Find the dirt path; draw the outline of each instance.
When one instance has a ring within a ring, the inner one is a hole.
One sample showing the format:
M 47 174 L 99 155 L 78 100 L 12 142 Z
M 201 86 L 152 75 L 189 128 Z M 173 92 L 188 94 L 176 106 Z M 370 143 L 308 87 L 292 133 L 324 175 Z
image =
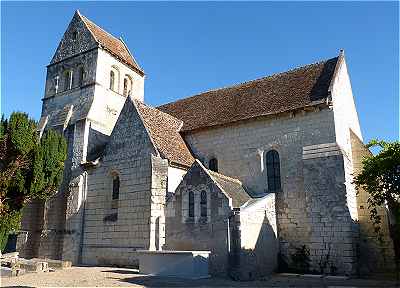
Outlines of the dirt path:
M 68 269 L 45 273 L 30 273 L 17 277 L 0 279 L 0 287 L 44 287 L 111 287 L 119 286 L 142 287 L 332 287 L 385 287 L 383 288 L 395 287 L 394 281 L 385 281 L 356 279 L 344 280 L 329 280 L 312 277 L 299 277 L 275 275 L 265 281 L 243 282 L 236 282 L 229 279 L 217 278 L 213 278 L 197 280 L 188 280 L 172 278 L 153 277 L 139 274 L 137 270 L 111 267 L 73 267 Z

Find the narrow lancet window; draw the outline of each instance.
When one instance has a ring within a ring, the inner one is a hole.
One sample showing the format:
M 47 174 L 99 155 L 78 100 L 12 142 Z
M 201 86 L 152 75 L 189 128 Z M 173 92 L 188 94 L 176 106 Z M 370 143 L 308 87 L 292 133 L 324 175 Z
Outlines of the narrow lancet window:
M 79 67 L 79 80 L 78 82 L 79 86 L 82 86 L 84 81 L 85 73 L 84 69 L 81 65 L 81 67 Z
M 218 172 L 218 160 L 216 158 L 212 158 L 211 160 L 210 158 L 209 165 L 209 169 L 215 172 Z
M 280 161 L 278 152 L 275 150 L 270 150 L 266 155 L 267 180 L 268 182 L 268 191 L 271 192 L 276 192 L 281 190 L 281 186 L 280 167 Z
M 59 76 L 56 76 L 54 79 L 54 89 L 56 95 L 59 91 Z
M 119 199 L 119 192 L 120 184 L 120 180 L 118 175 L 113 175 L 113 182 L 112 189 L 113 187 L 112 194 L 112 199 L 114 200 Z
M 110 71 L 110 82 L 109 89 L 114 91 L 115 89 L 115 75 L 114 71 Z
M 73 72 L 72 70 L 68 70 L 64 72 L 64 89 L 65 91 L 68 90 L 72 89 L 73 81 Z
M 194 216 L 194 195 L 193 191 L 190 191 L 189 194 L 189 217 L 193 218 Z
M 123 86 L 123 95 L 126 96 L 130 96 L 131 94 L 132 85 L 132 81 L 130 77 L 131 76 L 126 75 L 124 79 Z
M 206 191 L 202 190 L 204 191 L 201 191 L 200 207 L 201 209 L 201 217 L 207 217 L 207 195 Z

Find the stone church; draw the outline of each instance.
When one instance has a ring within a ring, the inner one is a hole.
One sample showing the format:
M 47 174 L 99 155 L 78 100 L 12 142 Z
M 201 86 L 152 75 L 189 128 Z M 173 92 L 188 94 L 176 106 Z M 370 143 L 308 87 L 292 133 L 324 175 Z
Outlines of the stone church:
M 351 178 L 361 169 L 361 158 L 370 152 L 364 146 L 343 50 L 336 57 L 277 74 L 219 89 L 209 91 L 157 107 L 152 107 L 144 103 L 145 73 L 121 38 L 116 38 L 76 11 L 47 69 L 44 98 L 38 129 L 40 135 L 46 129 L 55 129 L 64 134 L 68 142 L 68 157 L 65 165 L 64 180 L 57 194 L 48 201 L 31 203 L 24 211 L 21 235 L 27 240 L 19 248 L 22 256 L 70 260 L 76 264 L 134 266 L 138 264 L 137 250 L 210 250 L 210 274 L 216 275 L 236 274 L 245 279 L 266 275 L 283 266 L 293 264 L 293 255 L 304 246 L 310 257 L 310 270 L 336 274 L 353 274 L 359 271 L 370 271 L 391 265 L 392 244 L 387 236 L 379 246 L 372 231 L 364 190 L 357 194 Z M 383 217 L 383 231 L 387 232 L 387 218 L 383 206 L 379 211 Z

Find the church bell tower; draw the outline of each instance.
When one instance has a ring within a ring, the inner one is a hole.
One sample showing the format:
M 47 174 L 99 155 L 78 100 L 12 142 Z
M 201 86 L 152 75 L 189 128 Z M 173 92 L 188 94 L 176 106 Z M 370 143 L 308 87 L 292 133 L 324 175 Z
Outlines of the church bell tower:
M 64 180 L 59 192 L 46 203 L 43 214 L 46 220 L 38 230 L 47 231 L 46 237 L 39 236 L 36 256 L 70 260 L 77 264 L 81 256 L 80 252 L 82 215 L 82 208 L 86 195 L 85 181 L 87 173 L 84 168 L 85 163 L 95 161 L 99 152 L 105 146 L 127 97 L 131 97 L 143 101 L 144 97 L 144 72 L 135 59 L 122 39 L 113 36 L 76 11 L 50 63 L 47 67 L 47 73 L 41 118 L 39 122 L 38 129 L 41 135 L 45 129 L 55 129 L 64 134 L 68 142 L 68 157 L 65 165 Z

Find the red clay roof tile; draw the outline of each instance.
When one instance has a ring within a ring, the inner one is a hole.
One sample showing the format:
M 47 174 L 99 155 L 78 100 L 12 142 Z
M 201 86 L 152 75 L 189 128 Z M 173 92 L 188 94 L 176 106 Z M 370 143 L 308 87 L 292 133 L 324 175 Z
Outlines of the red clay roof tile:
M 82 19 L 96 40 L 101 46 L 120 60 L 138 72 L 142 75 L 145 75 L 142 69 L 131 54 L 124 42 L 122 40 L 115 37 L 101 28 L 84 16 L 80 14 Z
M 221 89 L 213 90 L 157 107 L 158 109 L 175 117 L 183 121 L 184 125 L 181 131 L 187 131 L 219 125 L 266 115 L 279 113 L 311 105 L 329 97 L 329 88 L 338 60 L 338 56 L 328 60 L 305 66 L 281 73 Z

